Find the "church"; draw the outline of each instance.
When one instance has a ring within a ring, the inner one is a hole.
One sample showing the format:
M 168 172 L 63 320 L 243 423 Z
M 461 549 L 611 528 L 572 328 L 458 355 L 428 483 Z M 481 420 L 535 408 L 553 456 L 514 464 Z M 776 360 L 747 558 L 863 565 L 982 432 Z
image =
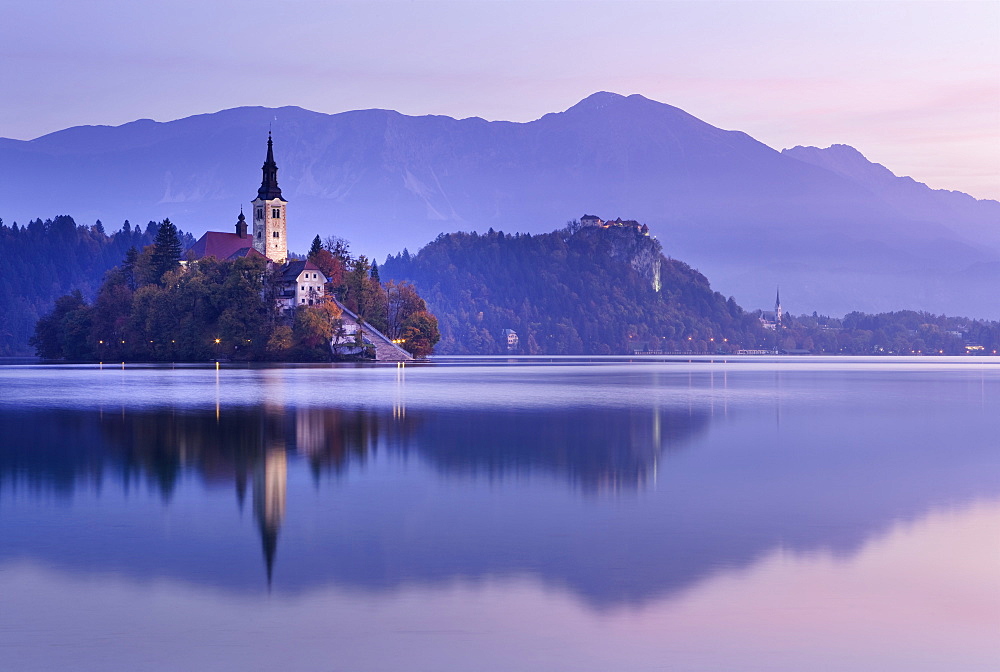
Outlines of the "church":
M 261 185 L 252 203 L 253 229 L 250 233 L 242 207 L 233 232 L 207 231 L 186 253 L 186 259 L 190 261 L 211 257 L 225 261 L 248 257 L 262 258 L 276 266 L 277 304 L 284 314 L 290 316 L 300 307 L 315 305 L 327 300 L 333 301 L 341 311 L 340 328 L 331 343 L 334 352 L 349 352 L 357 340 L 356 336 L 359 331 L 363 345 L 372 350 L 377 361 L 407 361 L 413 359 L 412 355 L 351 311 L 333 295 L 328 295 L 325 288 L 328 279 L 314 263 L 300 259 L 289 259 L 287 237 L 287 204 L 278 185 L 277 166 L 274 157 L 272 136 L 269 131 Z
M 260 257 L 280 267 L 278 301 L 284 311 L 293 311 L 295 307 L 317 303 L 324 297 L 327 279 L 316 265 L 306 260 L 289 260 L 287 238 L 287 204 L 278 185 L 277 173 L 278 169 L 274 158 L 272 137 L 269 131 L 261 186 L 251 204 L 253 219 L 252 235 L 249 230 L 242 208 L 233 232 L 208 231 L 187 251 L 187 259 L 194 260 L 211 257 L 221 260 L 232 260 L 244 257 Z

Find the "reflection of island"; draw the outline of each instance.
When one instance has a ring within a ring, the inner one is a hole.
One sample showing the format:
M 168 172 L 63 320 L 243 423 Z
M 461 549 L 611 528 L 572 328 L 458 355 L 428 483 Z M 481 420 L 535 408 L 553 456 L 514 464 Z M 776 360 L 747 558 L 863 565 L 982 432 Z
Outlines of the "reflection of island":
M 363 462 L 379 436 L 378 419 L 363 412 L 326 409 L 236 408 L 216 412 L 178 412 L 172 409 L 132 412 L 23 410 L 0 412 L 0 489 L 27 486 L 36 491 L 48 490 L 68 495 L 78 489 L 98 486 L 105 478 L 118 476 L 126 489 L 140 479 L 170 501 L 184 473 L 197 473 L 209 484 L 233 483 L 241 508 L 249 482 L 252 486 L 253 514 L 261 536 L 268 580 L 272 573 L 279 532 L 285 516 L 289 451 L 306 460 L 315 479 L 325 471 L 340 473 L 353 461 Z
M 417 434 L 420 452 L 443 473 L 459 475 L 484 476 L 492 480 L 532 474 L 548 474 L 594 493 L 642 489 L 657 477 L 661 459 L 707 428 L 711 417 L 706 412 L 683 409 L 620 409 L 559 408 L 539 410 L 495 411 L 474 413 L 438 413 L 423 418 Z
M 492 410 L 462 413 L 417 411 L 407 413 L 319 408 L 284 408 L 274 404 L 257 407 L 238 407 L 209 411 L 146 410 L 129 412 L 28 410 L 0 413 L 0 424 L 5 440 L 0 453 L 0 486 L 27 481 L 67 493 L 118 474 L 124 486 L 142 480 L 169 502 L 185 473 L 195 473 L 210 485 L 232 483 L 241 509 L 250 485 L 253 515 L 260 535 L 267 577 L 271 581 L 281 528 L 285 521 L 289 459 L 305 461 L 318 486 L 322 473 L 342 473 L 353 465 L 363 465 L 380 445 L 391 453 L 418 454 L 442 474 L 462 478 L 482 476 L 496 482 L 533 473 L 548 474 L 592 492 L 642 488 L 655 477 L 662 457 L 708 425 L 708 415 L 687 410 L 632 412 L 615 409 L 568 409 L 510 412 Z
M 955 507 L 998 495 L 995 407 L 948 402 L 947 424 L 936 408 L 955 395 L 907 396 L 907 416 L 922 420 L 905 426 L 894 419 L 891 395 L 860 400 L 867 410 L 882 398 L 889 412 L 858 413 L 851 405 L 784 405 L 779 427 L 771 409 L 715 415 L 694 409 L 555 408 L 545 411 L 407 409 L 407 413 L 287 406 L 220 408 L 220 413 L 164 410 L 131 412 L 0 409 L 0 563 L 25 556 L 73 571 L 118 573 L 141 578 L 169 577 L 236 590 L 260 590 L 262 545 L 268 575 L 274 566 L 277 591 L 307 590 L 329 583 L 372 591 L 388 591 L 407 585 L 526 575 L 569 590 L 597 606 L 640 603 L 680 591 L 721 570 L 746 567 L 771 551 L 850 553 L 900 521 L 914 520 L 941 506 Z M 111 481 L 125 491 L 140 484 L 154 489 L 169 506 L 141 496 L 110 507 L 55 508 L 5 505 L 16 498 L 44 503 L 55 493 L 98 500 Z M 192 477 L 212 487 L 234 488 L 241 503 L 250 491 L 254 521 L 252 544 L 244 544 L 230 499 L 198 496 Z M 579 497 L 629 487 L 635 496 Z M 183 505 L 192 497 L 206 508 L 194 514 Z M 155 523 L 168 507 L 174 514 L 170 526 Z

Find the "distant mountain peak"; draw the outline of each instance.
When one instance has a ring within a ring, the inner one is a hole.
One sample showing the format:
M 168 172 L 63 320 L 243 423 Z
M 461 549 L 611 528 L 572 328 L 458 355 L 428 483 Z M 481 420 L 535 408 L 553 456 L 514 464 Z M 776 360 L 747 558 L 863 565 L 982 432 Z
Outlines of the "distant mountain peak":
M 883 183 L 900 178 L 883 165 L 871 161 L 855 148 L 845 144 L 833 144 L 825 149 L 813 146 L 799 146 L 789 149 L 783 149 L 781 153 L 792 158 L 828 169 L 842 176 L 862 183 L 869 184 L 875 181 Z
M 568 114 L 584 112 L 605 112 L 610 108 L 616 108 L 632 110 L 644 108 L 649 109 L 663 110 L 683 111 L 673 106 L 647 98 L 639 94 L 624 95 L 612 92 L 600 91 L 588 96 L 565 111 Z
M 590 95 L 566 110 L 566 112 L 600 110 L 614 104 L 626 99 L 626 97 L 617 93 L 604 91 L 600 91 Z

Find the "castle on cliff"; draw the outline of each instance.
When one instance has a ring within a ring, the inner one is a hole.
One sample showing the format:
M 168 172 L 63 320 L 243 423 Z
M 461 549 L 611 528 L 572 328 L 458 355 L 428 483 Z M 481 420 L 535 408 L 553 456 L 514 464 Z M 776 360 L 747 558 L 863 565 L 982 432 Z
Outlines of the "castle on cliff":
M 597 216 L 586 214 L 579 219 L 581 225 L 585 227 L 591 226 L 605 228 L 619 227 L 620 228 L 631 228 L 646 236 L 649 236 L 649 227 L 645 224 L 641 224 L 635 220 L 623 220 L 619 217 L 614 220 L 606 221 Z

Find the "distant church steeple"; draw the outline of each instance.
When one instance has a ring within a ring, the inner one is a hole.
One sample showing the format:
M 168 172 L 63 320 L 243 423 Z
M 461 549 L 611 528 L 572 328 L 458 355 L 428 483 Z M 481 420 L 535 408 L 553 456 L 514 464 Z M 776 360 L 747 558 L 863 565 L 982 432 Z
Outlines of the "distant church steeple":
M 776 290 L 775 313 L 775 318 L 776 324 L 780 327 L 782 315 L 782 311 L 780 301 L 780 286 Z
M 253 244 L 255 249 L 273 262 L 284 263 L 287 258 L 286 201 L 282 196 L 277 180 L 277 166 L 274 159 L 272 138 L 269 131 L 266 159 L 262 167 L 263 175 L 261 185 L 253 202 Z

